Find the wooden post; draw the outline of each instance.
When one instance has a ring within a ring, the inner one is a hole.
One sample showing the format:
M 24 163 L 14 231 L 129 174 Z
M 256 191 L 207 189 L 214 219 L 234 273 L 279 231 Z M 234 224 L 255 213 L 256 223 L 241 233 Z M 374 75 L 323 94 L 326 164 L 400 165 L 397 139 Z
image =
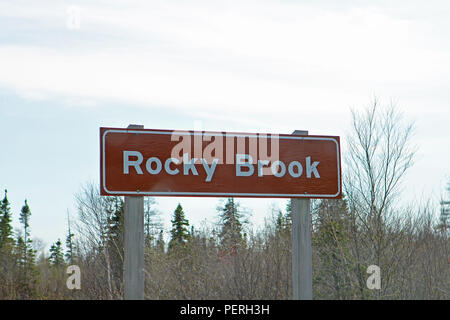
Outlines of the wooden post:
M 292 231 L 292 278 L 293 300 L 312 300 L 312 258 L 311 235 L 311 224 L 310 203 L 310 199 L 302 198 L 291 198 L 291 205 Z M 293 135 L 308 135 L 308 131 L 295 130 Z
M 125 300 L 144 300 L 144 287 L 145 283 L 144 272 L 144 196 L 125 196 L 124 219 L 124 296 Z M 143 129 L 144 125 L 129 125 L 128 129 Z

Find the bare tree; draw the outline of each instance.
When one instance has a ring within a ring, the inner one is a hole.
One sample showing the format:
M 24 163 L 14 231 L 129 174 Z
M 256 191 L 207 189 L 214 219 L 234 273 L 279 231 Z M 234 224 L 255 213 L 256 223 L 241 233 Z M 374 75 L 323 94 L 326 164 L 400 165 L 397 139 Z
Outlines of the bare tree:
M 113 268 L 111 256 L 112 249 L 120 248 L 122 244 L 116 244 L 114 239 L 108 236 L 110 228 L 111 214 L 120 199 L 116 197 L 101 197 L 97 185 L 93 183 L 86 183 L 76 196 L 76 200 L 78 212 L 78 220 L 75 226 L 84 250 L 83 254 L 85 258 L 93 258 L 93 263 L 99 267 L 91 275 L 96 277 L 95 281 L 89 282 L 92 284 L 106 280 L 107 287 L 107 295 L 109 299 L 118 298 L 122 298 L 121 290 L 122 284 L 121 280 L 115 281 L 113 278 Z M 106 271 L 106 279 L 103 278 Z
M 365 215 L 378 219 L 390 206 L 395 197 L 399 195 L 398 189 L 406 171 L 411 167 L 416 149 L 411 140 L 414 132 L 414 123 L 404 123 L 402 115 L 393 104 L 385 108 L 380 108 L 376 98 L 372 104 L 362 112 L 352 111 L 352 131 L 347 138 L 348 148 L 345 159 L 345 171 L 344 190 L 351 203 L 361 209 Z
M 402 179 L 407 171 L 412 165 L 416 148 L 412 143 L 414 124 L 404 121 L 402 114 L 393 104 L 386 107 L 380 107 L 376 98 L 371 105 L 361 112 L 352 109 L 352 132 L 347 136 L 348 149 L 345 155 L 344 178 L 344 191 L 347 197 L 350 213 L 355 217 L 352 232 L 354 246 L 353 250 L 356 255 L 359 284 L 362 293 L 365 285 L 363 278 L 363 260 L 380 266 L 382 253 L 390 243 L 384 228 L 392 217 L 394 199 L 399 196 Z M 360 228 L 365 232 L 359 232 Z M 363 248 L 369 249 L 364 252 Z

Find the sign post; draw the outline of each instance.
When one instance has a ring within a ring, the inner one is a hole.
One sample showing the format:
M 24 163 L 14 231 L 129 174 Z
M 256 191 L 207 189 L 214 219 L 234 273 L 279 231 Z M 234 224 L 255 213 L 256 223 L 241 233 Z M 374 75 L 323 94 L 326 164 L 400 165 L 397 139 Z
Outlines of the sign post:
M 292 278 L 293 300 L 312 300 L 312 257 L 311 234 L 311 224 L 310 203 L 310 199 L 292 198 L 291 203 L 292 233 Z M 293 135 L 308 135 L 308 131 L 295 130 Z
M 144 196 L 125 196 L 124 219 L 124 296 L 125 300 L 144 300 L 144 287 L 145 283 L 144 272 Z M 129 125 L 127 129 L 143 129 L 143 125 Z

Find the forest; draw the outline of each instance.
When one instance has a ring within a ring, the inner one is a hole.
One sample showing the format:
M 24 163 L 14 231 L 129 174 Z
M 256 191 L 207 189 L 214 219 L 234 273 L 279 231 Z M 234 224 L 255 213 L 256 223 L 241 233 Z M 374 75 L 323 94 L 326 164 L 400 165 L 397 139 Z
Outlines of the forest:
M 352 111 L 352 120 L 348 136 L 344 137 L 346 148 L 343 154 L 343 199 L 311 200 L 313 272 L 313 299 L 346 300 L 373 299 L 403 300 L 408 299 L 450 299 L 450 264 L 448 212 L 444 205 L 432 201 L 405 203 L 402 199 L 402 181 L 413 164 L 419 146 L 414 145 L 414 124 L 406 121 L 402 113 L 394 106 L 381 106 L 375 101 L 362 111 Z M 263 227 L 256 229 L 249 221 L 247 212 L 241 208 L 238 199 L 229 198 L 218 204 L 215 221 L 195 226 L 189 222 L 189 212 L 184 212 L 182 197 L 172 214 L 170 231 L 164 229 L 153 198 L 147 197 L 145 203 L 145 299 L 292 299 L 291 266 L 291 208 L 289 200 L 285 208 L 273 208 Z M 26 199 L 18 215 L 22 230 L 14 231 L 11 224 L 13 216 L 5 189 L 0 205 L 0 299 L 123 299 L 123 223 L 124 197 L 100 196 L 98 183 L 86 182 L 74 197 L 77 210 L 76 216 L 70 217 L 65 239 L 57 239 L 46 253 L 32 238 L 32 205 Z M 70 290 L 67 286 L 67 267 L 75 264 L 81 269 L 81 289 Z M 367 268 L 372 265 L 379 266 L 381 271 L 381 289 L 369 289 L 367 285 Z

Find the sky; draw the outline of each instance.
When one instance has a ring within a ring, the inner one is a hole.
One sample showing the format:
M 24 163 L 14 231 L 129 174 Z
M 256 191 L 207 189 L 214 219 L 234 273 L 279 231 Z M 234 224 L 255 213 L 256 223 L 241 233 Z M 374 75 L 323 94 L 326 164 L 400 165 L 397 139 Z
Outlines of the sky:
M 0 0 L 0 190 L 8 189 L 15 229 L 19 227 L 18 215 L 26 198 L 32 211 L 31 233 L 48 245 L 66 236 L 67 210 L 74 219 L 77 215 L 74 196 L 86 182 L 99 183 L 99 127 L 126 127 L 130 124 L 142 124 L 145 128 L 256 132 L 289 134 L 296 130 L 308 130 L 309 134 L 341 136 L 345 153 L 345 137 L 350 131 L 351 109 L 362 110 L 377 97 L 382 104 L 395 103 L 408 121 L 416 123 L 414 142 L 418 147 L 415 164 L 408 172 L 403 185 L 405 199 L 439 199 L 450 176 L 450 19 L 450 4 L 446 1 L 361 1 L 189 0 L 164 1 L 62 0 Z M 180 201 L 188 218 L 195 226 L 204 220 L 213 222 L 220 199 L 159 197 L 155 201 L 168 231 L 173 210 Z M 284 208 L 287 200 L 263 199 L 240 199 L 241 206 L 251 213 L 250 221 L 261 226 L 273 206 Z

